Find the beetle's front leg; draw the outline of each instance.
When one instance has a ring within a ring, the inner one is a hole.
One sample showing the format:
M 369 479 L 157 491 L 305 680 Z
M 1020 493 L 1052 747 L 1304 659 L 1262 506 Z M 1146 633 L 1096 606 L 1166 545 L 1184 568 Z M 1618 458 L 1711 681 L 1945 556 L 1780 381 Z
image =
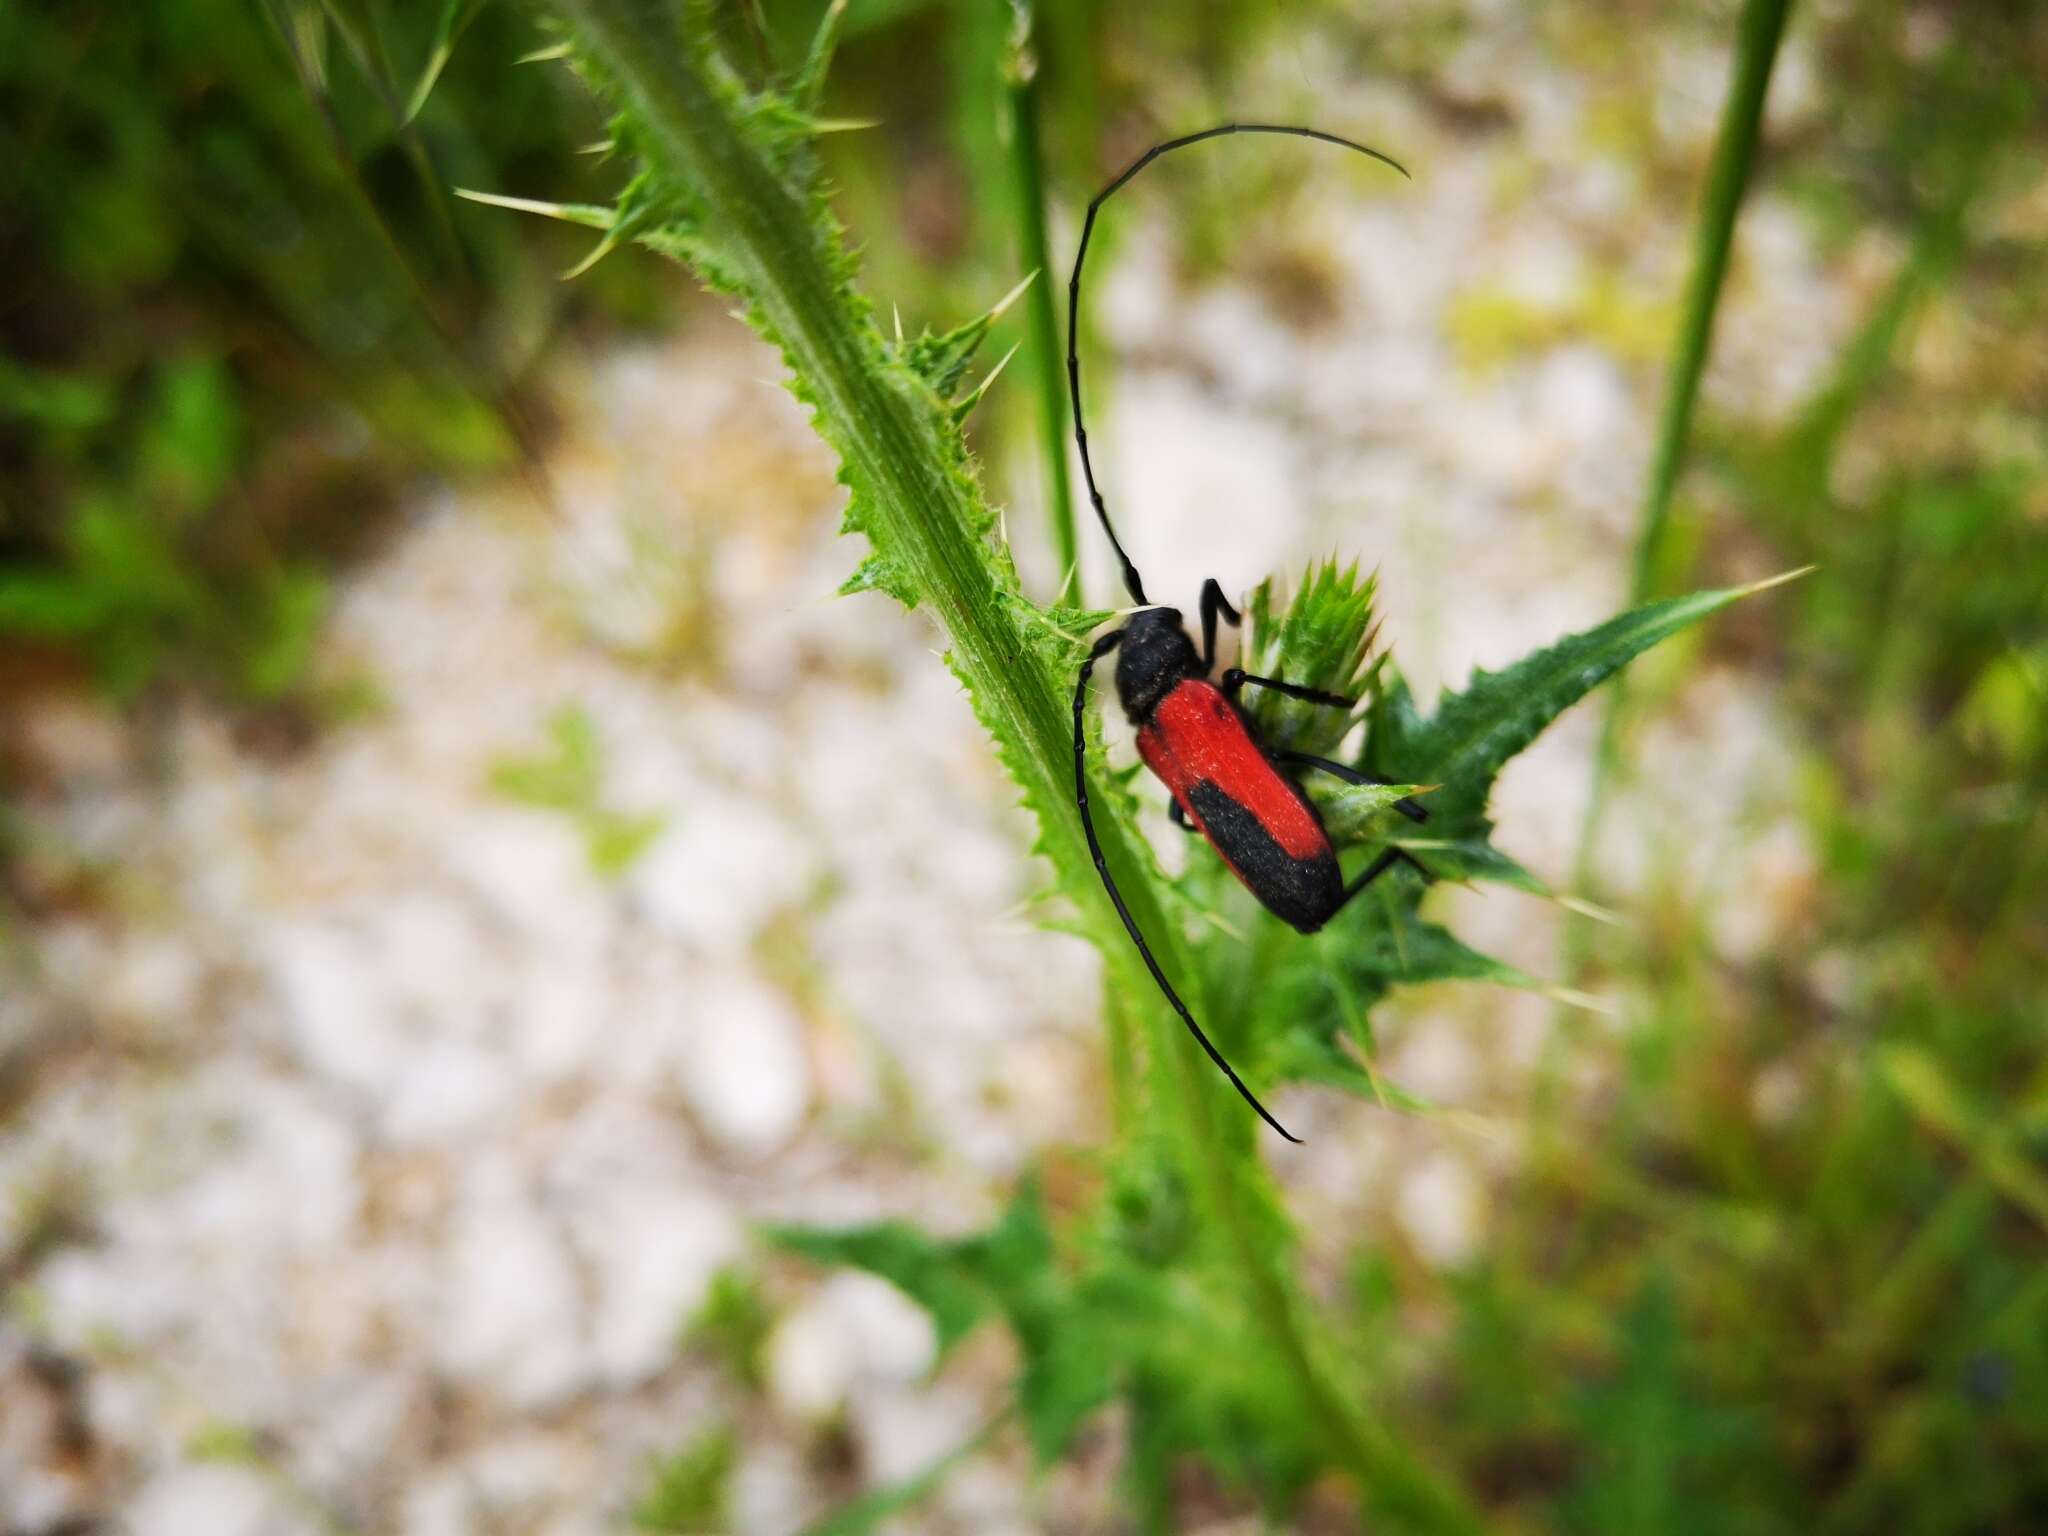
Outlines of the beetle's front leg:
M 1217 620 L 1220 614 L 1232 627 L 1240 626 L 1242 614 L 1230 604 L 1217 580 L 1213 577 L 1205 580 L 1200 597 L 1200 618 L 1203 637 L 1201 663 L 1205 675 L 1212 669 L 1215 660 Z

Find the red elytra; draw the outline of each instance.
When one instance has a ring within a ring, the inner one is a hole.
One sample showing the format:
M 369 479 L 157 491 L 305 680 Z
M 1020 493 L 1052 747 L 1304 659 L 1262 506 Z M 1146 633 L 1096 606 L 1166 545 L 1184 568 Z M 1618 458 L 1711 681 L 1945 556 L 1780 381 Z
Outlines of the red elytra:
M 1299 786 L 1279 772 L 1253 739 L 1241 714 L 1212 683 L 1191 678 L 1176 684 L 1136 735 L 1140 757 L 1176 798 L 1182 810 L 1214 844 L 1217 836 L 1196 800 L 1199 785 L 1210 784 L 1247 812 L 1290 859 L 1309 860 L 1334 852 L 1320 818 Z M 1228 848 L 1217 842 L 1218 850 L 1243 878 Z

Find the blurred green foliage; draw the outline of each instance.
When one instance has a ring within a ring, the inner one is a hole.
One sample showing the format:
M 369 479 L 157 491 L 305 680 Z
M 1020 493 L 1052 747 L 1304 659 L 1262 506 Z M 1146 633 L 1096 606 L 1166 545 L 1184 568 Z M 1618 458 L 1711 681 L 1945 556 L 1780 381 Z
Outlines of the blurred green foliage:
M 580 108 L 546 72 L 513 64 L 531 45 L 531 25 L 508 6 L 483 8 L 415 119 L 404 112 L 437 35 L 434 10 L 366 0 L 172 0 L 140 7 L 13 4 L 0 9 L 0 631 L 72 649 L 123 696 L 167 673 L 261 702 L 301 682 L 331 560 L 365 547 L 396 480 L 424 470 L 461 472 L 504 465 L 537 446 L 521 379 L 562 306 L 547 270 L 567 248 L 452 202 L 446 183 L 512 180 L 572 189 L 594 172 L 574 154 Z M 630 283 L 587 289 L 581 303 L 631 315 Z
M 602 878 L 615 878 L 625 873 L 652 845 L 666 827 L 666 818 L 658 813 L 632 814 L 612 809 L 605 803 L 603 752 L 595 724 L 581 706 L 567 705 L 549 721 L 547 750 L 530 756 L 504 755 L 493 761 L 485 781 L 492 792 L 513 802 L 566 815 L 584 841 L 586 856 L 592 871 Z
M 630 1525 L 633 1530 L 667 1536 L 687 1536 L 730 1529 L 731 1484 L 740 1451 L 737 1439 L 730 1427 L 718 1426 L 696 1436 L 682 1450 L 656 1460 L 649 1473 L 647 1489 L 631 1510 Z

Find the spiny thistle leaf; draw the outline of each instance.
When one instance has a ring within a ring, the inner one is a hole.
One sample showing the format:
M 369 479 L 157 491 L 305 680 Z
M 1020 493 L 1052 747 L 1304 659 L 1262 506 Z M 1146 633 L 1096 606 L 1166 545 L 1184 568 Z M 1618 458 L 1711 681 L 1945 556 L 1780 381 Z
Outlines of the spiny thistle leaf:
M 1587 631 L 1572 635 L 1495 674 L 1477 670 L 1463 692 L 1445 695 L 1430 718 L 1418 720 L 1404 698 L 1388 714 L 1371 741 L 1373 763 L 1383 775 L 1436 780 L 1444 789 L 1431 801 L 1432 831 L 1444 836 L 1483 827 L 1486 802 L 1497 773 L 1563 711 L 1642 652 L 1738 600 L 1805 573 L 1792 572 L 1747 586 L 1706 591 L 1641 607 Z
M 964 424 L 1015 355 L 1021 343 L 1011 348 L 977 384 L 953 403 L 951 413 L 956 425 Z
M 918 599 L 918 591 L 914 578 L 901 562 L 881 553 L 869 553 L 837 589 L 840 596 L 851 595 L 866 591 L 879 591 L 891 596 L 908 608 L 916 608 Z
M 471 189 L 457 187 L 452 189 L 455 196 L 476 203 L 535 215 L 609 232 L 617 222 L 617 209 L 600 205 L 570 204 L 489 193 Z
M 1386 840 L 1390 833 L 1412 824 L 1394 808 L 1399 801 L 1427 795 L 1433 787 L 1424 785 L 1345 785 L 1332 780 L 1334 787 L 1316 797 L 1331 841 L 1341 848 L 1355 843 Z
M 1029 276 L 984 313 L 942 334 L 927 330 L 899 348 L 903 361 L 943 399 L 952 400 L 957 395 L 971 360 L 995 323 L 1034 280 Z
M 1368 889 L 1354 905 L 1376 904 L 1383 921 L 1368 927 L 1351 916 L 1326 939 L 1304 946 L 1285 960 L 1272 984 L 1286 1023 L 1265 1049 L 1265 1067 L 1278 1078 L 1317 1081 L 1368 1097 L 1386 1098 L 1387 1086 L 1369 1069 L 1374 1047 L 1366 1021 L 1370 1008 L 1397 986 L 1449 980 L 1484 982 L 1528 990 L 1549 991 L 1542 980 L 1475 950 L 1440 925 L 1420 920 L 1413 911 L 1422 887 L 1413 875 L 1397 869 L 1381 880 L 1382 889 Z M 1358 1056 L 1343 1048 L 1347 1033 Z
M 1056 1459 L 1082 1421 L 1114 1393 L 1121 1358 L 1100 1308 L 1088 1305 L 1075 1278 L 1059 1264 L 1037 1187 L 1027 1179 L 994 1225 L 981 1234 L 955 1241 L 938 1240 L 902 1223 L 888 1223 L 838 1230 L 792 1225 L 769 1227 L 764 1235 L 782 1249 L 822 1263 L 850 1264 L 888 1279 L 931 1314 L 942 1356 L 991 1310 L 1000 1310 L 1020 1343 L 1023 1359 L 1017 1390 L 1019 1406 L 1041 1465 Z
M 1513 887 L 1535 895 L 1554 899 L 1557 894 L 1552 887 L 1481 837 L 1451 838 L 1437 835 L 1432 825 L 1396 828 L 1392 840 L 1422 860 L 1439 879 L 1450 881 L 1482 880 Z M 1432 802 L 1424 801 L 1426 810 Z
M 886 1279 L 923 1308 L 932 1317 L 941 1358 L 991 1310 L 990 1299 L 961 1255 L 961 1245 L 934 1238 L 907 1223 L 886 1223 L 837 1229 L 789 1224 L 762 1228 L 764 1238 L 777 1247 L 820 1264 L 853 1266 Z

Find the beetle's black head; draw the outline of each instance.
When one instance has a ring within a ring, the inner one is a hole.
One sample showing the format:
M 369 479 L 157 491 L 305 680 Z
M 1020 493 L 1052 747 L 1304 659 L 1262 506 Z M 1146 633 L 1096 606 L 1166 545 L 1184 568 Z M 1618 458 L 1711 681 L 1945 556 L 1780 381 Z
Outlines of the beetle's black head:
M 1116 675 L 1119 698 L 1127 715 L 1134 724 L 1143 724 L 1162 699 L 1181 681 L 1204 674 L 1197 649 L 1185 629 L 1181 612 L 1170 608 L 1146 608 L 1132 615 L 1122 631 Z

